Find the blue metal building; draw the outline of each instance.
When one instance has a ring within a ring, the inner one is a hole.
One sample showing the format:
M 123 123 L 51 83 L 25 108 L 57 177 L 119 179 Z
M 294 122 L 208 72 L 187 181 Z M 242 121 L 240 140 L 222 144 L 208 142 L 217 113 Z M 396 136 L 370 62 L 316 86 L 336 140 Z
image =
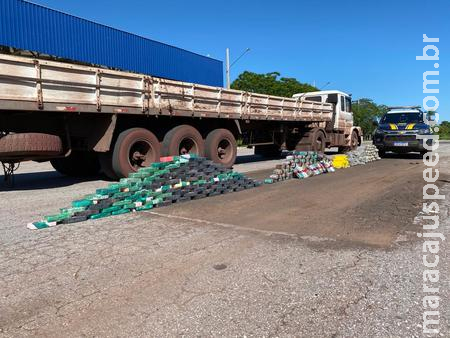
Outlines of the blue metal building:
M 103 66 L 181 81 L 190 82 L 214 86 L 223 86 L 223 65 L 221 61 L 197 54 L 175 47 L 67 14 L 22 0 L 0 0 L 0 45 L 47 54 L 53 56 Z

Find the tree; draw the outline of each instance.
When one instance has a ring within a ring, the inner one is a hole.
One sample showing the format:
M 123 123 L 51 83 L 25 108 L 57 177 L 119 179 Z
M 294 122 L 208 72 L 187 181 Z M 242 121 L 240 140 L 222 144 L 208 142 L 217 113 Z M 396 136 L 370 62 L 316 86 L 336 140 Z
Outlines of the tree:
M 439 128 L 439 132 L 438 132 L 440 140 L 441 139 L 450 139 L 450 122 L 448 121 L 444 121 L 438 126 Z
M 373 100 L 367 98 L 363 98 L 353 102 L 352 108 L 354 117 L 354 124 L 361 127 L 365 136 L 368 137 L 372 135 L 375 129 L 374 123 L 373 122 L 374 118 L 380 117 L 389 110 L 386 105 L 379 105 L 373 102 Z
M 280 77 L 280 72 L 275 72 L 264 74 L 259 74 L 247 71 L 245 71 L 239 75 L 237 79 L 231 84 L 231 89 L 241 90 L 256 93 L 279 96 L 286 97 L 291 97 L 295 94 L 305 92 L 309 92 L 318 90 L 317 88 L 308 84 L 300 82 L 294 78 L 290 78 Z

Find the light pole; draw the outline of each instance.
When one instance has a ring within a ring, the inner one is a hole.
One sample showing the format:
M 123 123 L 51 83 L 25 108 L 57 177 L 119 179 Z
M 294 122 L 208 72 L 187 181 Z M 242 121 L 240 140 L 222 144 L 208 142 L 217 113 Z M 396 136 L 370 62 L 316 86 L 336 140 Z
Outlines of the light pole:
M 230 89 L 230 55 L 229 48 L 226 48 L 226 88 L 229 89 Z
M 227 89 L 230 89 L 231 84 L 230 79 L 230 68 L 240 59 L 248 52 L 250 51 L 250 48 L 246 48 L 242 54 L 234 61 L 230 64 L 230 52 L 229 48 L 226 48 L 226 85 Z

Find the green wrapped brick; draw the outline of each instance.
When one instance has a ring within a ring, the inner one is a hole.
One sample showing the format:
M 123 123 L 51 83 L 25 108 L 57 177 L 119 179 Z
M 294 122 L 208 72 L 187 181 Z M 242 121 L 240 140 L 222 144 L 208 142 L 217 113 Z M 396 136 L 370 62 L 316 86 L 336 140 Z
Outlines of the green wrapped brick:
M 154 207 L 153 204 L 149 204 L 151 203 L 147 204 L 146 204 L 142 206 L 136 208 L 136 211 L 143 211 L 152 209 Z
M 29 223 L 27 226 L 28 229 L 35 230 L 47 228 L 50 226 L 45 222 L 44 221 L 40 221 L 38 222 Z
M 132 194 L 132 193 L 128 191 L 129 192 L 121 192 L 115 193 L 112 197 L 116 199 L 121 199 L 130 197 Z
M 86 207 L 71 207 L 67 208 L 61 208 L 60 211 L 61 214 L 66 213 L 72 215 L 77 212 L 80 212 L 86 210 Z
M 173 187 L 170 185 L 162 185 L 160 188 L 156 189 L 156 192 L 165 192 L 171 189 Z
M 130 203 L 129 203 L 123 206 L 124 209 L 132 209 L 136 208 L 136 202 L 132 202 Z M 142 203 L 141 202 L 137 202 L 139 203 L 139 205 L 140 207 Z
M 102 209 L 102 214 L 103 212 L 110 213 L 116 211 L 117 211 L 123 208 L 123 206 L 122 206 L 114 205 L 116 206 L 107 207 L 109 208 Z
M 114 191 L 113 189 L 106 188 L 96 189 L 96 194 L 101 195 L 110 195 L 116 192 L 119 192 L 119 189 L 116 190 L 118 191 Z
M 92 219 L 98 219 L 106 217 L 111 216 L 111 212 L 104 212 L 103 210 L 103 212 L 96 214 L 91 215 L 89 218 Z
M 220 174 L 218 175 L 217 176 L 217 177 L 220 181 L 225 180 L 229 177 L 225 174 Z
M 158 178 L 156 177 L 152 175 L 153 176 L 151 176 L 144 178 L 142 182 L 145 184 L 151 184 Z
M 127 204 L 132 203 L 132 200 L 130 199 L 127 199 L 119 201 L 113 203 L 113 207 L 118 206 L 122 207 Z
M 109 184 L 108 188 L 111 189 L 120 191 L 120 190 L 122 187 L 120 183 L 113 183 Z
M 166 174 L 170 173 L 170 171 L 166 169 L 164 169 L 156 171 L 154 175 L 158 176 L 159 177 Z
M 93 201 L 89 199 L 84 199 L 80 200 L 76 200 L 72 202 L 72 207 L 87 207 L 93 204 Z
M 157 170 L 156 168 L 149 166 L 151 167 L 144 167 L 139 169 L 138 172 L 140 172 L 148 175 L 149 174 L 150 174 L 156 171 Z
M 137 178 L 124 178 L 120 179 L 120 184 L 126 185 L 129 186 L 136 183 L 140 183 L 141 181 L 141 179 Z
M 112 212 L 112 215 L 119 215 L 128 213 L 132 210 L 128 209 L 123 209 L 119 210 Z
M 72 215 L 68 213 L 61 213 L 59 214 L 53 215 L 49 215 L 44 217 L 47 222 L 59 222 L 70 217 Z
M 180 168 L 181 165 L 178 163 L 173 163 L 175 164 L 171 164 L 167 166 L 166 167 L 167 170 L 171 170 L 175 169 Z
M 153 205 L 158 204 L 163 202 L 163 199 L 159 197 L 155 198 L 152 200 L 152 203 Z
M 139 183 L 131 186 L 130 185 L 129 192 L 133 192 L 131 193 L 138 191 L 142 189 L 142 184 Z
M 152 163 L 151 167 L 154 168 L 159 169 L 157 170 L 162 170 L 167 167 L 167 166 L 171 164 L 170 162 L 154 162 L 156 163 Z

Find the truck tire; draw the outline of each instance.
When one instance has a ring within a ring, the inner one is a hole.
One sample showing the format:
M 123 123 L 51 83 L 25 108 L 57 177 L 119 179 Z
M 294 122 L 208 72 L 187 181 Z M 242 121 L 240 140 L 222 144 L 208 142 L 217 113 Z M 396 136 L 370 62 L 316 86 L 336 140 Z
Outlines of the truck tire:
M 122 178 L 127 177 L 129 173 L 138 171 L 140 168 L 149 166 L 151 163 L 159 161 L 160 157 L 160 143 L 154 134 L 147 129 L 139 128 L 131 128 L 120 133 L 115 143 L 113 152 L 112 153 L 112 167 L 114 172 L 118 178 Z
M 352 132 L 350 148 L 352 150 L 356 150 L 358 147 L 359 143 L 359 139 L 358 135 L 356 131 L 354 131 Z
M 219 163 L 228 168 L 231 168 L 235 162 L 237 154 L 237 145 L 236 140 L 234 136 L 229 130 L 225 129 L 215 129 L 208 134 L 206 138 L 205 145 L 205 151 L 206 157 L 214 162 Z
M 311 147 L 312 151 L 321 152 L 325 152 L 326 140 L 325 136 L 322 131 L 316 131 L 313 136 L 312 141 Z
M 338 148 L 338 152 L 341 153 L 346 153 L 350 151 L 356 150 L 359 144 L 359 140 L 358 135 L 356 131 L 353 131 L 352 134 L 351 139 L 350 143 L 351 142 L 350 146 L 342 146 Z
M 19 133 L 17 134 L 9 134 L 0 138 L 0 159 L 5 160 L 16 160 L 35 159 L 56 156 L 63 153 L 63 147 L 61 139 L 59 136 L 40 133 Z
M 259 155 L 265 157 L 271 157 L 269 158 L 279 157 L 281 154 L 281 150 L 279 146 L 274 144 L 269 144 L 271 145 L 257 145 L 254 147 L 254 151 L 255 155 Z
M 98 175 L 100 171 L 100 165 L 97 154 L 93 152 L 89 152 L 73 151 L 68 157 L 62 158 L 57 158 L 50 161 L 54 169 L 61 174 L 66 176 L 75 177 L 85 177 Z
M 167 132 L 163 140 L 162 145 L 162 152 L 163 156 L 173 156 L 192 153 L 203 157 L 205 154 L 205 146 L 204 141 L 201 135 L 194 127 L 187 125 L 181 125 L 174 128 Z

